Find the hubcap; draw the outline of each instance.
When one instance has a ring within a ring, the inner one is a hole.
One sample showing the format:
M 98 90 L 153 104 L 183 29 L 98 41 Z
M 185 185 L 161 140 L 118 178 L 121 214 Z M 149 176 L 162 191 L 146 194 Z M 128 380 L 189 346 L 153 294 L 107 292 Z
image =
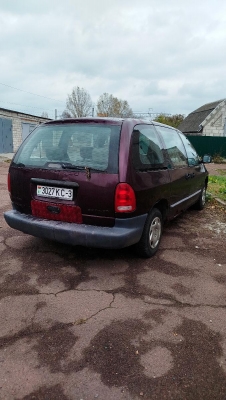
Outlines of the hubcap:
M 207 189 L 203 188 L 202 195 L 202 204 L 205 205 L 206 199 L 206 190 Z
M 159 217 L 155 217 L 152 222 L 150 227 L 149 236 L 149 241 L 150 247 L 154 249 L 158 244 L 160 239 L 161 233 L 161 221 Z

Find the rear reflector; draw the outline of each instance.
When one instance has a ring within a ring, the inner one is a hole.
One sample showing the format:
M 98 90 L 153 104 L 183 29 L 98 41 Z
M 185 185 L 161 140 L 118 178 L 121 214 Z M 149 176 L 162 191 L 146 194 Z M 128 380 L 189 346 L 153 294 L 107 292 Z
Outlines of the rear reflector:
M 115 212 L 119 213 L 126 212 L 133 212 L 136 208 L 136 199 L 135 194 L 133 189 L 129 184 L 125 183 L 121 183 L 117 185 L 115 195 Z
M 72 206 L 56 203 L 33 200 L 31 201 L 32 215 L 39 218 L 43 218 L 49 220 L 53 220 L 79 224 L 83 223 L 82 218 L 81 208 L 77 206 Z

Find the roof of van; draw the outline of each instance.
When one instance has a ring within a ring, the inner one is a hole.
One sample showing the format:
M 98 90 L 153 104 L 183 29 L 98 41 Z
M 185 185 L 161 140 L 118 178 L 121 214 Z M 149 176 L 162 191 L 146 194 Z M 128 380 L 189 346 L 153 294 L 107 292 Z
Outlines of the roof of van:
M 117 123 L 121 123 L 125 120 L 122 118 L 103 117 L 83 117 L 79 118 L 69 118 L 53 120 L 47 122 L 44 124 L 50 124 L 71 123 L 86 122 L 88 123 L 93 122 L 97 122 L 97 123 L 101 122 L 106 123 L 106 122 Z

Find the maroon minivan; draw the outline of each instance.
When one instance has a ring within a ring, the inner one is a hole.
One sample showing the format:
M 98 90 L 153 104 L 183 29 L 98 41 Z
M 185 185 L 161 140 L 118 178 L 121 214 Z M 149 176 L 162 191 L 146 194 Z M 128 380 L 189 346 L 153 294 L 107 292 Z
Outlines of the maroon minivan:
M 204 208 L 208 176 L 205 166 L 188 140 L 181 132 L 174 128 L 154 122 L 134 119 L 90 118 L 80 118 L 50 121 L 37 127 L 24 141 L 15 155 L 9 168 L 8 185 L 13 209 L 3 214 L 10 227 L 32 235 L 69 244 L 103 248 L 122 248 L 133 244 L 142 257 L 152 257 L 158 249 L 162 233 L 163 222 L 173 218 L 193 204 L 199 209 Z M 206 156 L 206 162 L 210 161 Z

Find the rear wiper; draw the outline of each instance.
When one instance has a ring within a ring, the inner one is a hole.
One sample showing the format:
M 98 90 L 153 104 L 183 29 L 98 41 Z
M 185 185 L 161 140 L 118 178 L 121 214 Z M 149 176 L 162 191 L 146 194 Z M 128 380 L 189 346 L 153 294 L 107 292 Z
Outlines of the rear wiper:
M 63 163 L 62 166 L 63 169 L 67 169 L 80 170 L 92 171 L 105 172 L 104 170 L 94 168 L 86 166 L 78 166 L 71 164 Z
M 25 167 L 25 164 L 21 163 L 18 163 L 12 162 L 12 166 L 23 167 Z
M 69 169 L 80 170 L 84 170 L 85 168 L 85 166 L 77 166 L 72 164 L 68 164 L 64 163 L 63 165 L 62 163 L 62 168 L 65 169 Z

